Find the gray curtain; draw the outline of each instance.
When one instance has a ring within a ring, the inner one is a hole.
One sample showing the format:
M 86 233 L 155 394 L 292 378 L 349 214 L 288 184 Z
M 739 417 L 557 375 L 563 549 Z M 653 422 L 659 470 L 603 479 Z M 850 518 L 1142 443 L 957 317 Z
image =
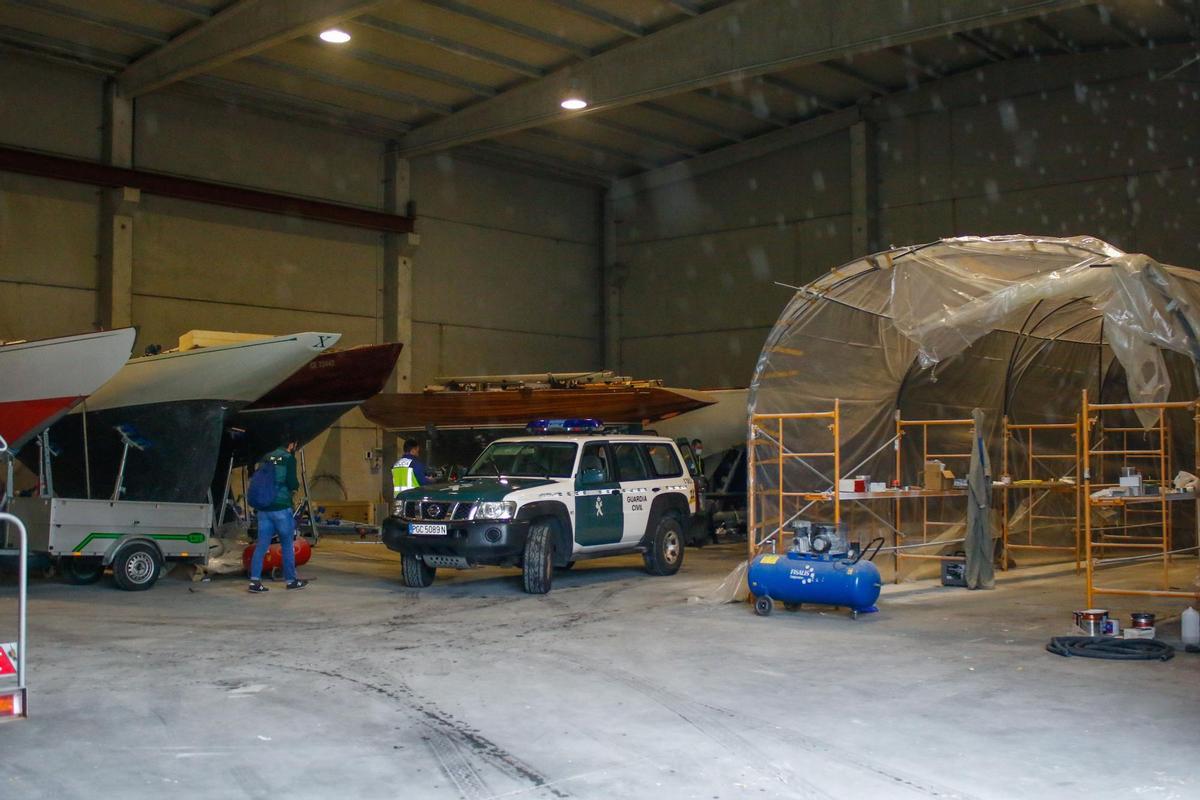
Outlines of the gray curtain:
M 990 461 L 984 441 L 985 423 L 983 410 L 976 408 L 972 412 L 975 430 L 973 435 L 968 483 L 968 512 L 964 548 L 966 555 L 966 580 L 968 589 L 989 589 L 995 586 L 994 565 L 994 541 L 991 522 L 992 480 Z

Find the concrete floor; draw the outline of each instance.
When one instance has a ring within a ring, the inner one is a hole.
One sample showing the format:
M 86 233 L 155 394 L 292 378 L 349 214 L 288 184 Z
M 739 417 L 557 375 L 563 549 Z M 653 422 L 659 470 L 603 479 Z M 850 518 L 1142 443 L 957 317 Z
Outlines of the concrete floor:
M 251 596 L 232 577 L 196 585 L 173 575 L 145 594 L 40 581 L 31 588 L 31 721 L 0 725 L 0 797 L 66 799 L 112 793 L 128 800 L 144 798 L 646 798 L 1200 798 L 1197 733 L 1200 716 L 1200 656 L 1180 653 L 1171 663 L 1115 663 L 1059 658 L 1042 649 L 1050 635 L 1067 632 L 1070 610 L 1081 605 L 1081 586 L 1074 577 L 1025 578 L 988 593 L 912 586 L 886 592 L 879 614 L 851 621 L 843 613 L 806 611 L 755 618 L 745 604 L 710 606 L 686 600 L 708 591 L 742 556 L 738 546 L 689 550 L 684 571 L 672 578 L 650 578 L 629 558 L 580 565 L 543 598 L 522 595 L 515 571 L 478 570 L 415 592 L 399 586 L 397 558 L 380 547 L 324 541 L 305 573 L 316 579 L 306 591 Z M 0 599 L 0 634 L 13 607 L 11 580 Z

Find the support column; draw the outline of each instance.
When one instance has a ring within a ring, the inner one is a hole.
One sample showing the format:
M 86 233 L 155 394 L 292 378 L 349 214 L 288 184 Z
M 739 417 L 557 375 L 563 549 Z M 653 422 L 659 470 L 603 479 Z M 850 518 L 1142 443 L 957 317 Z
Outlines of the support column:
M 602 252 L 601 275 L 601 323 L 603 367 L 619 373 L 621 369 L 621 311 L 620 306 L 623 269 L 617 258 L 617 242 L 615 210 L 612 188 L 604 190 L 602 205 Z
M 412 389 L 411 379 L 413 352 L 412 300 L 414 259 L 419 240 L 418 233 L 385 234 L 383 238 L 383 261 L 381 323 L 380 342 L 399 341 L 403 346 L 396 368 L 384 392 L 406 392 Z M 384 167 L 384 207 L 388 213 L 412 215 L 412 203 L 409 160 L 398 156 L 396 143 L 389 143 L 385 152 Z M 396 435 L 384 431 L 382 443 L 381 494 L 386 501 L 391 497 L 391 467 L 400 454 L 399 441 Z
M 101 198 L 98 262 L 97 324 L 108 329 L 130 326 L 132 321 L 133 215 L 140 200 L 140 190 L 131 187 L 103 190 Z M 128 168 L 133 167 L 133 101 L 120 95 L 111 81 L 105 87 L 102 147 L 104 161 L 110 165 Z
M 850 167 L 852 242 L 852 256 L 857 257 L 879 251 L 877 183 L 874 134 L 869 122 L 859 121 L 849 127 L 850 146 Z

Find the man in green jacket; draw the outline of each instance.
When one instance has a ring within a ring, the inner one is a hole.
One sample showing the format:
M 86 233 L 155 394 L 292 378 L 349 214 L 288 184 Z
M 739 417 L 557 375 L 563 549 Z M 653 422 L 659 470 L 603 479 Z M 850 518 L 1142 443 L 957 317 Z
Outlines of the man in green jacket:
M 276 449 L 265 455 L 261 461 L 274 464 L 276 493 L 273 504 L 257 511 L 258 531 L 256 545 L 251 564 L 249 592 L 257 593 L 269 591 L 260 581 L 264 559 L 274 536 L 278 536 L 281 549 L 282 563 L 287 589 L 300 589 L 305 587 L 309 581 L 297 579 L 293 539 L 294 525 L 292 495 L 299 487 L 294 453 L 299 443 L 293 437 L 287 434 Z

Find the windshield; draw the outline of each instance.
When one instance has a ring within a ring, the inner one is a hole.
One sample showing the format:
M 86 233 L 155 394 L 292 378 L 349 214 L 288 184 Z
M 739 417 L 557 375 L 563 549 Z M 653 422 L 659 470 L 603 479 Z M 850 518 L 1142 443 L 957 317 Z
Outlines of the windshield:
M 494 477 L 498 475 L 520 477 L 571 477 L 577 446 L 570 442 L 497 442 L 490 445 L 478 458 L 466 474 L 473 477 Z

